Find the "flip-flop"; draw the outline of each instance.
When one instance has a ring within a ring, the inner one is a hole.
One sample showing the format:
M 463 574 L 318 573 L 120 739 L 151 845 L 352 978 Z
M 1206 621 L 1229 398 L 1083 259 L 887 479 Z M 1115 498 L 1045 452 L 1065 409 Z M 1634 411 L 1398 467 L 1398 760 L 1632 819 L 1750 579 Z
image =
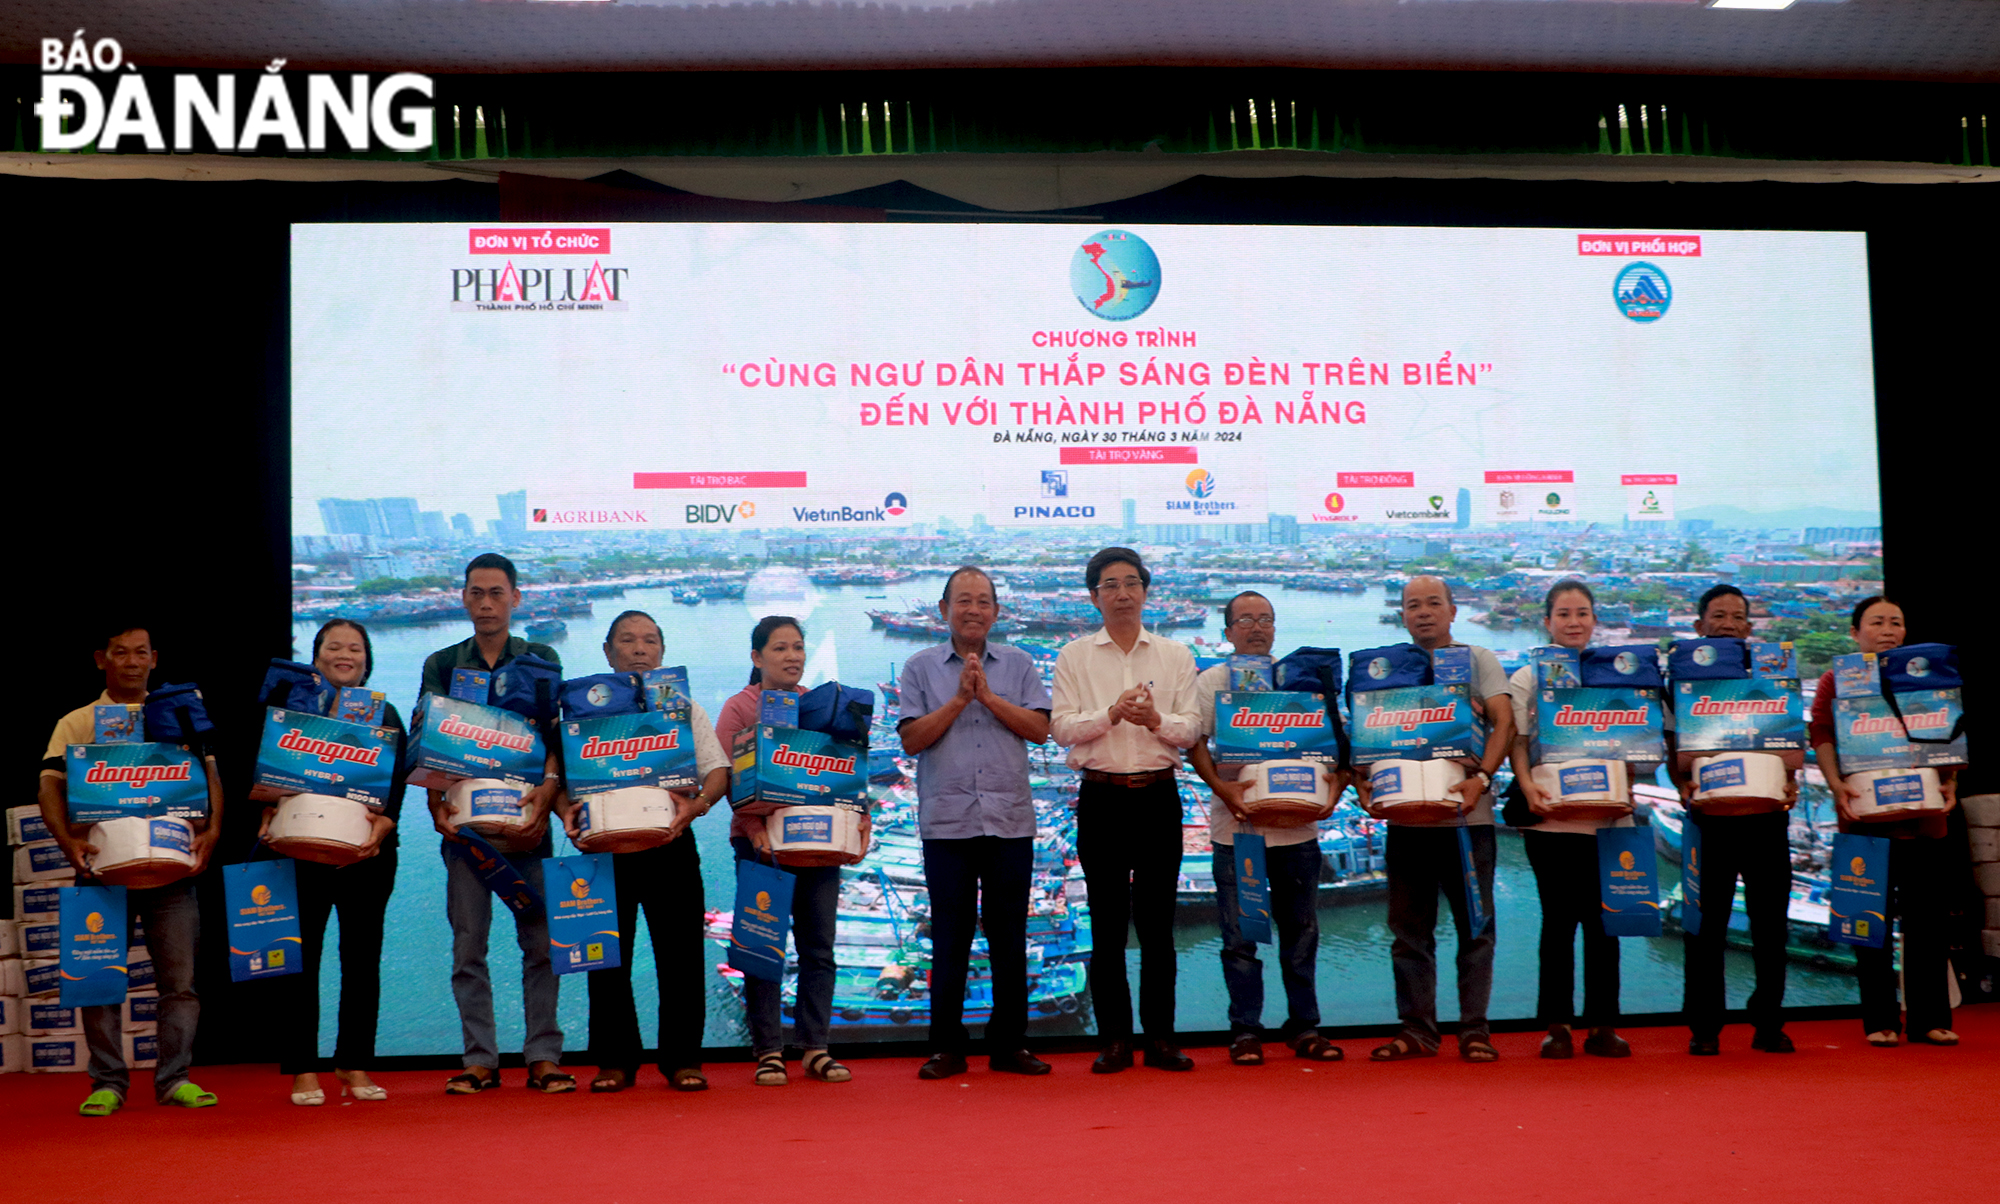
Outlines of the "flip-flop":
M 88 1095 L 79 1109 L 79 1114 L 86 1117 L 101 1117 L 108 1116 L 120 1109 L 124 1101 L 122 1096 L 114 1090 L 106 1088 L 95 1090 Z
M 1316 1032 L 1297 1037 L 1292 1044 L 1295 1056 L 1301 1059 L 1323 1062 L 1336 1062 L 1344 1059 L 1344 1051 Z
M 557 1070 L 538 1076 L 531 1075 L 526 1083 L 530 1090 L 546 1094 L 559 1094 L 575 1092 L 578 1083 L 573 1075 Z
M 1437 1056 L 1437 1050 L 1426 1046 L 1410 1034 L 1398 1034 L 1388 1043 L 1371 1050 L 1369 1059 L 1379 1062 L 1386 1062 L 1433 1057 Z
M 486 1090 L 498 1089 L 502 1084 L 497 1071 L 487 1076 L 480 1076 L 468 1070 L 447 1079 L 444 1092 L 451 1095 L 474 1095 Z
M 160 1100 L 161 1104 L 189 1108 L 205 1108 L 215 1106 L 219 1101 L 215 1094 L 203 1090 L 190 1081 L 183 1081 L 172 1090 L 167 1096 Z

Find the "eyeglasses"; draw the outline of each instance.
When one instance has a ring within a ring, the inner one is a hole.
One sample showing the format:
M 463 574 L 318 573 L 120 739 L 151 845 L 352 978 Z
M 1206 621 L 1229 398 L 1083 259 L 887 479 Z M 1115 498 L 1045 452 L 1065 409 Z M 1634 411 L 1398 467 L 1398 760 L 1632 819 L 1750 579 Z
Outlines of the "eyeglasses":
M 1144 588 L 1144 584 L 1139 577 L 1126 577 L 1117 579 L 1101 580 L 1098 587 L 1099 592 L 1123 592 L 1136 591 Z
M 1231 625 L 1262 629 L 1272 629 L 1274 625 L 1274 616 L 1255 616 L 1245 615 L 1237 618 Z

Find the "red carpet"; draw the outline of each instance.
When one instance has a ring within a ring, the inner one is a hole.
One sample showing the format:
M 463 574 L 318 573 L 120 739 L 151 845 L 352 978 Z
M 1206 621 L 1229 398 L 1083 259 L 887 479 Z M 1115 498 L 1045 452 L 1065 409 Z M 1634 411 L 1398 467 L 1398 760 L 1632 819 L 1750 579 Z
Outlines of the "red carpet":
M 1090 1077 L 1086 1055 L 1059 1055 L 1053 1076 L 1035 1081 L 975 1071 L 942 1084 L 917 1081 L 915 1059 L 855 1060 L 853 1084 L 754 1088 L 746 1064 L 712 1065 L 709 1093 L 675 1095 L 651 1069 L 626 1094 L 543 1098 L 522 1089 L 523 1071 L 506 1071 L 507 1087 L 472 1099 L 442 1096 L 443 1072 L 384 1073 L 389 1102 L 292 1108 L 284 1081 L 268 1067 L 200 1067 L 196 1080 L 223 1097 L 219 1108 L 193 1113 L 152 1106 L 149 1075 L 139 1075 L 134 1102 L 107 1121 L 73 1115 L 87 1087 L 83 1075 L 0 1077 L 8 1198 L 29 1202 L 294 1200 L 308 1194 L 332 1200 L 653 1201 L 664 1199 L 969 1202 L 1343 1199 L 1442 1202 L 1484 1200 L 1752 1201 L 1920 1199 L 1986 1193 L 2000 1139 L 1993 1126 L 2000 1081 L 2000 1007 L 1959 1010 L 1960 1048 L 1867 1048 L 1855 1020 L 1793 1023 L 1799 1053 L 1788 1057 L 1749 1052 L 1747 1026 L 1731 1027 L 1719 1059 L 1688 1058 L 1684 1029 L 1630 1030 L 1635 1058 L 1549 1063 L 1534 1057 L 1540 1035 L 1500 1035 L 1501 1062 L 1479 1067 L 1448 1058 L 1384 1066 L 1364 1062 L 1370 1041 L 1345 1041 L 1350 1061 L 1307 1069 L 1287 1054 L 1260 1068 L 1230 1067 L 1220 1049 L 1194 1050 L 1198 1069 L 1182 1076 L 1136 1068 L 1119 1076 Z

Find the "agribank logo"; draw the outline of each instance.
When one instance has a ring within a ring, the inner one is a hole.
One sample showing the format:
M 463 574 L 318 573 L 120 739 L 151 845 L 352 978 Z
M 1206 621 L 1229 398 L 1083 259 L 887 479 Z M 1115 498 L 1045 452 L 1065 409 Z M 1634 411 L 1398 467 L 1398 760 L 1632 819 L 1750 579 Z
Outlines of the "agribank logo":
M 1072 254 L 1069 272 L 1070 286 L 1079 303 L 1094 316 L 1110 321 L 1125 321 L 1139 316 L 1148 310 L 1159 295 L 1161 275 L 1160 262 L 1151 247 L 1137 236 L 1124 230 L 1107 229 L 1085 240 Z
M 347 151 L 369 151 L 375 142 L 392 151 L 413 152 L 429 149 L 433 141 L 432 106 L 396 103 L 408 93 L 429 101 L 435 91 L 428 75 L 395 72 L 373 87 L 366 74 L 306 75 L 303 128 L 294 94 L 282 72 L 287 60 L 275 57 L 247 90 L 248 104 L 239 108 L 238 74 L 214 73 L 211 90 L 196 74 L 171 76 L 171 96 L 156 104 L 149 85 L 166 80 L 142 76 L 114 37 L 87 40 L 80 28 L 68 39 L 45 37 L 40 40 L 41 92 L 33 111 L 40 121 L 41 151 L 118 151 L 121 140 L 134 138 L 148 151 L 174 151 L 194 151 L 197 127 L 217 153 L 254 153 L 265 138 L 279 138 L 285 151 L 326 152 L 330 126 Z M 93 76 L 116 79 L 102 86 Z

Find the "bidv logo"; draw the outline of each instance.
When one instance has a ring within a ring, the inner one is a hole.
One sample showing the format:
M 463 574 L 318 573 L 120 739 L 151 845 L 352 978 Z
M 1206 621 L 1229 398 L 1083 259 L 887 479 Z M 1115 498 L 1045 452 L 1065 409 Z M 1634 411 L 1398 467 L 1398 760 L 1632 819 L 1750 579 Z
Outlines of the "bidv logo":
M 712 504 L 686 504 L 685 509 L 685 522 L 690 525 L 719 523 L 726 524 L 733 522 L 736 517 L 751 518 L 756 515 L 756 504 L 749 499 L 732 505 Z
M 1072 255 L 1069 273 L 1071 288 L 1079 303 L 1094 316 L 1110 321 L 1125 321 L 1138 317 L 1149 309 L 1160 293 L 1161 265 L 1151 246 L 1137 236 L 1124 230 L 1107 229 L 1084 241 Z
M 908 504 L 906 496 L 899 492 L 891 492 L 885 497 L 883 507 L 887 514 L 891 516 L 901 516 L 907 510 Z
M 265 138 L 278 138 L 287 152 L 326 152 L 330 127 L 348 151 L 371 151 L 374 142 L 399 153 L 425 150 L 433 144 L 433 108 L 429 104 L 396 106 L 398 98 L 410 92 L 428 101 L 434 94 L 432 79 L 422 74 L 394 73 L 373 86 L 366 74 L 315 74 L 305 77 L 303 126 L 299 105 L 282 72 L 286 59 L 274 58 L 248 89 L 248 103 L 240 108 L 237 73 L 215 72 L 208 87 L 193 73 L 171 76 L 171 97 L 154 98 L 148 84 L 166 80 L 142 76 L 113 37 L 88 42 L 79 28 L 68 42 L 48 37 L 40 39 L 41 92 L 32 110 L 40 120 L 40 150 L 116 152 L 122 139 L 136 138 L 148 152 L 174 151 L 195 151 L 197 127 L 213 151 L 255 153 Z M 104 87 L 91 76 L 109 77 Z
M 1665 273 L 1654 265 L 1642 261 L 1629 264 L 1620 271 L 1614 283 L 1614 300 L 1626 317 L 1634 322 L 1647 323 L 1655 321 L 1664 316 L 1671 304 L 1672 287 Z

